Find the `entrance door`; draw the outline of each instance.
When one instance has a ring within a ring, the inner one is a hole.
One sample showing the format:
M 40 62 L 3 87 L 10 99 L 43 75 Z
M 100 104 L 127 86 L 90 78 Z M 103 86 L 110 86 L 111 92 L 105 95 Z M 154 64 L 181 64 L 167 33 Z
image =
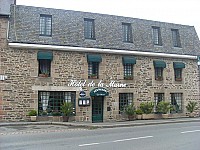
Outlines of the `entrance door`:
M 104 97 L 96 97 L 96 95 L 92 101 L 92 122 L 103 122 L 103 103 Z

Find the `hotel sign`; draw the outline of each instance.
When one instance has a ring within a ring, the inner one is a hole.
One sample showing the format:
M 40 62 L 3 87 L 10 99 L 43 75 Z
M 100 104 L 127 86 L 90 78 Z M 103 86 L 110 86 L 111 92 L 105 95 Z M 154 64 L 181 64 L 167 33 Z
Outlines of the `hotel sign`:
M 93 80 L 89 82 L 88 83 L 85 79 L 84 81 L 78 80 L 71 80 L 68 84 L 69 87 L 99 87 L 114 88 L 126 88 L 127 84 L 125 83 L 117 83 L 116 81 L 112 80 L 111 79 L 110 83 L 107 84 L 102 81 L 104 80 L 101 80 L 97 83 L 96 84 Z

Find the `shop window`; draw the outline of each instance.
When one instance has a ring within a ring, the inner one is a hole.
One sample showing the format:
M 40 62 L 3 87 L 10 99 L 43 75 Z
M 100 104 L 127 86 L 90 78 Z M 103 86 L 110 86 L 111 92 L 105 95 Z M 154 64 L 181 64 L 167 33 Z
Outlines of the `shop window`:
M 84 21 L 84 35 L 85 39 L 95 39 L 95 30 L 94 19 L 89 19 L 85 18 Z
M 122 23 L 123 37 L 123 42 L 132 42 L 132 31 L 131 24 L 129 23 Z
M 132 104 L 133 102 L 133 93 L 120 93 L 119 96 L 119 114 L 121 114 L 124 110 L 124 108 L 128 105 Z
M 40 15 L 40 35 L 43 36 L 51 36 L 52 34 L 52 16 L 50 15 Z
M 74 113 L 72 114 L 75 114 L 75 110 L 76 106 L 75 101 L 76 98 L 75 97 L 76 93 L 74 92 L 48 92 L 40 91 L 39 94 L 39 101 L 38 107 L 39 111 L 39 115 L 61 115 L 61 106 L 62 106 L 64 102 L 71 102 L 73 104 L 74 108 Z
M 172 108 L 171 113 L 181 113 L 182 111 L 183 96 L 183 94 L 181 93 L 171 93 L 171 102 Z
M 157 106 L 159 102 L 164 101 L 164 93 L 154 93 L 154 112 L 157 112 L 156 107 Z

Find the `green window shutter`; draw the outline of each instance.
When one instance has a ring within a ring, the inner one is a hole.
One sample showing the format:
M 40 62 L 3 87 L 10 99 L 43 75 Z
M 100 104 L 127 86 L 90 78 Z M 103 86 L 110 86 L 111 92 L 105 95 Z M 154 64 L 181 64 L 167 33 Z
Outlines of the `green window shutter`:
M 166 63 L 163 61 L 158 60 L 154 60 L 153 63 L 155 68 L 166 68 Z
M 134 57 L 130 57 L 126 56 L 122 58 L 123 63 L 124 65 L 127 64 L 136 64 L 136 58 Z
M 45 52 L 39 51 L 37 55 L 37 58 L 38 60 L 43 59 L 53 60 L 53 53 L 51 52 Z
M 89 55 L 88 53 L 87 57 L 87 61 L 90 62 L 99 62 L 99 64 L 102 60 L 101 55 Z
M 181 62 L 173 62 L 174 69 L 176 69 L 181 68 L 179 69 L 184 68 L 185 68 L 185 64 Z

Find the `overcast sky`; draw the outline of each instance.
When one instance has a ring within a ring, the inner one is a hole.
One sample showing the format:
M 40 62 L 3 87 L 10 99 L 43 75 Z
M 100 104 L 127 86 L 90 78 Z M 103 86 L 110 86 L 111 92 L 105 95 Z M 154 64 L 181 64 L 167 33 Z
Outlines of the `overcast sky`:
M 186 25 L 194 26 L 200 39 L 200 0 L 17 0 L 17 5 L 21 5 L 36 6 L 42 7 L 62 9 L 80 11 L 99 13 L 129 17 L 144 19 L 158 21 L 167 22 Z

